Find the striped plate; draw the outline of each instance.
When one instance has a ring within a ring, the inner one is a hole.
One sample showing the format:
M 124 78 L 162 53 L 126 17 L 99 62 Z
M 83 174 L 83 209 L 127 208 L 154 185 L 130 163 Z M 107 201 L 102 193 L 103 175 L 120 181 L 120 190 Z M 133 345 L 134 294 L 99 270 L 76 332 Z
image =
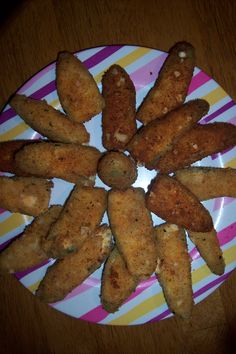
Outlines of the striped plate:
M 116 314 L 109 314 L 103 310 L 100 304 L 100 288 L 101 268 L 89 277 L 86 281 L 71 292 L 64 300 L 50 305 L 55 309 L 77 318 L 101 324 L 118 325 L 136 325 L 160 320 L 171 316 L 166 304 L 160 286 L 153 275 L 149 280 L 142 282 Z M 105 70 L 115 62 L 124 67 L 130 75 L 135 85 L 137 93 L 137 107 L 153 84 L 166 57 L 166 53 L 145 47 L 119 45 L 91 48 L 75 54 L 83 61 L 94 77 L 101 90 L 101 78 Z M 194 297 L 196 303 L 204 299 L 226 280 L 236 266 L 236 225 L 234 212 L 236 208 L 236 200 L 231 198 L 218 198 L 204 203 L 212 215 L 226 262 L 226 273 L 222 276 L 212 275 L 191 242 L 188 240 L 189 251 L 192 258 L 192 274 Z M 189 90 L 187 100 L 195 98 L 205 98 L 210 104 L 210 110 L 208 115 L 202 119 L 201 124 L 216 121 L 225 121 L 236 124 L 236 105 L 223 89 L 212 79 L 198 68 L 195 68 L 193 77 Z M 52 63 L 39 72 L 21 87 L 18 92 L 39 99 L 46 99 L 48 103 L 61 110 L 55 86 L 55 63 Z M 0 141 L 19 139 L 34 139 L 41 136 L 28 127 L 14 111 L 7 105 L 0 116 Z M 10 240 L 20 234 L 32 218 L 24 215 L 10 213 L 4 210 L 0 210 L 0 249 L 6 247 Z M 48 266 L 55 261 L 49 259 L 48 262 L 15 275 L 24 286 L 34 293 Z M 236 167 L 236 148 L 206 158 L 196 164 L 204 166 Z M 103 152 L 104 148 L 101 144 L 101 116 L 99 115 L 85 124 L 91 135 L 91 143 Z M 55 185 L 52 195 L 51 204 L 64 202 L 73 185 L 55 178 Z M 156 174 L 139 167 L 139 176 L 134 185 L 142 187 L 146 190 L 150 180 Z M 154 224 L 160 224 L 161 220 L 153 216 Z M 96 185 L 106 187 L 97 177 Z M 107 221 L 106 214 L 103 221 Z

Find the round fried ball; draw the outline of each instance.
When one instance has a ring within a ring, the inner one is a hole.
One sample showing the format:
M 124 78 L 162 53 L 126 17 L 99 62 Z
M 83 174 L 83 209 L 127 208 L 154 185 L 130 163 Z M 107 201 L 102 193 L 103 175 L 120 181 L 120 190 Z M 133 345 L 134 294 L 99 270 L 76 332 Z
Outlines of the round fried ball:
M 120 152 L 108 152 L 99 160 L 98 167 L 98 175 L 103 182 L 107 185 L 113 188 L 121 189 L 125 189 L 131 186 L 135 181 L 137 177 L 137 170 L 136 166 L 134 162 L 131 158 Z

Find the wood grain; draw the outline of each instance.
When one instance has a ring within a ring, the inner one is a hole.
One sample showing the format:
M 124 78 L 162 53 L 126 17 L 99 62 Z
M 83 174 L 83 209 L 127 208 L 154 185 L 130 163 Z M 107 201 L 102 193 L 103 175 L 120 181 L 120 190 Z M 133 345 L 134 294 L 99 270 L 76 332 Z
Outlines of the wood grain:
M 235 62 L 236 52 L 236 1 L 170 0 L 129 0 L 102 0 L 98 1 L 80 0 L 28 0 L 19 2 L 9 15 L 9 12 L 0 25 L 0 41 L 1 63 L 0 70 L 1 84 L 0 107 L 4 105 L 11 95 L 28 79 L 35 73 L 50 62 L 54 61 L 58 52 L 65 49 L 73 51 L 105 44 L 136 44 L 166 50 L 174 43 L 183 39 L 191 42 L 197 49 L 197 64 L 222 85 L 232 98 L 236 100 L 235 84 L 236 80 Z M 12 353 L 117 353 L 121 354 L 132 353 L 178 353 L 199 353 L 204 354 L 233 353 L 236 343 L 236 271 L 214 294 L 195 306 L 192 319 L 188 322 L 173 318 L 156 323 L 130 327 L 113 327 L 96 325 L 77 320 L 56 311 L 38 301 L 12 276 L 0 276 L 0 318 L 1 322 L 0 341 L 1 352 L 5 354 Z

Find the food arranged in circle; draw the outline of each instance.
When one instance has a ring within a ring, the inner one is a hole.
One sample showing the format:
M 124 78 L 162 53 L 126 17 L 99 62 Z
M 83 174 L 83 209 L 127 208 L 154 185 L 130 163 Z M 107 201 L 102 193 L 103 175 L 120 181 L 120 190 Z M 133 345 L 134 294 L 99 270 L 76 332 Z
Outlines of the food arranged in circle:
M 42 70 L 42 75 L 35 76 L 14 95 L 0 117 L 2 132 L 0 146 L 0 193 L 1 221 L 4 225 L 0 259 L 0 273 L 12 273 L 41 300 L 61 311 L 78 318 L 104 324 L 136 324 L 159 320 L 174 314 L 183 318 L 191 317 L 193 306 L 222 283 L 236 266 L 236 257 L 232 256 L 235 247 L 236 231 L 234 210 L 236 194 L 236 173 L 234 168 L 236 137 L 235 117 L 227 116 L 227 110 L 236 110 L 234 103 L 222 102 L 215 109 L 216 99 L 207 90 L 220 87 L 204 73 L 195 67 L 195 50 L 190 43 L 178 42 L 170 49 L 168 54 L 142 47 L 120 46 L 96 48 L 75 54 L 67 52 L 59 53 L 56 63 Z M 229 215 L 223 217 L 223 204 L 231 208 Z M 45 85 L 46 76 L 54 79 Z M 97 66 L 101 74 L 92 71 Z M 219 115 L 221 120 L 212 122 Z

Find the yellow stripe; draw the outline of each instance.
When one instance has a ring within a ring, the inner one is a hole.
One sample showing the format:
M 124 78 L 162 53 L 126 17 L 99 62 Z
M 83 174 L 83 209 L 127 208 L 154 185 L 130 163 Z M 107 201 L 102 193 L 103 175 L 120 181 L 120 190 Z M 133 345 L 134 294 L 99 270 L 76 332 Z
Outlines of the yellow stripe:
M 213 105 L 218 102 L 222 99 L 229 95 L 225 92 L 220 86 L 218 87 L 206 95 L 201 98 L 205 99 L 211 105 Z
M 233 159 L 224 164 L 224 167 L 228 167 L 235 168 L 236 166 L 236 158 Z
M 29 126 L 23 122 L 6 132 L 0 135 L 0 141 L 5 141 L 14 139 L 17 136 L 21 134 L 27 130 L 28 128 L 29 130 Z
M 165 301 L 162 293 L 159 293 L 147 299 L 138 305 L 133 308 L 125 314 L 121 316 L 116 319 L 109 322 L 109 324 L 119 325 L 132 323 L 132 322 L 158 307 L 159 307 L 165 303 Z M 207 266 L 204 265 L 192 273 L 192 282 L 194 285 L 202 280 L 211 274 L 211 273 Z M 224 255 L 225 263 L 228 265 L 234 261 L 235 261 L 236 246 L 234 246 L 229 249 L 224 251 Z
M 125 67 L 129 65 L 138 59 L 146 54 L 152 50 L 148 48 L 145 48 L 141 47 L 137 49 L 125 56 L 120 59 L 110 63 L 111 66 L 114 62 L 122 67 Z M 100 83 L 103 75 L 104 73 L 104 71 L 102 71 L 94 77 L 95 81 L 98 83 Z
M 33 292 L 31 293 L 35 292 L 38 288 L 39 284 L 40 284 L 41 280 L 38 281 L 31 285 L 27 287 L 29 291 Z
M 4 236 L 4 235 L 18 227 L 22 225 L 23 224 L 27 223 L 34 218 L 32 218 L 32 217 L 18 213 L 14 213 L 6 219 L 4 221 L 0 222 L 0 237 Z

